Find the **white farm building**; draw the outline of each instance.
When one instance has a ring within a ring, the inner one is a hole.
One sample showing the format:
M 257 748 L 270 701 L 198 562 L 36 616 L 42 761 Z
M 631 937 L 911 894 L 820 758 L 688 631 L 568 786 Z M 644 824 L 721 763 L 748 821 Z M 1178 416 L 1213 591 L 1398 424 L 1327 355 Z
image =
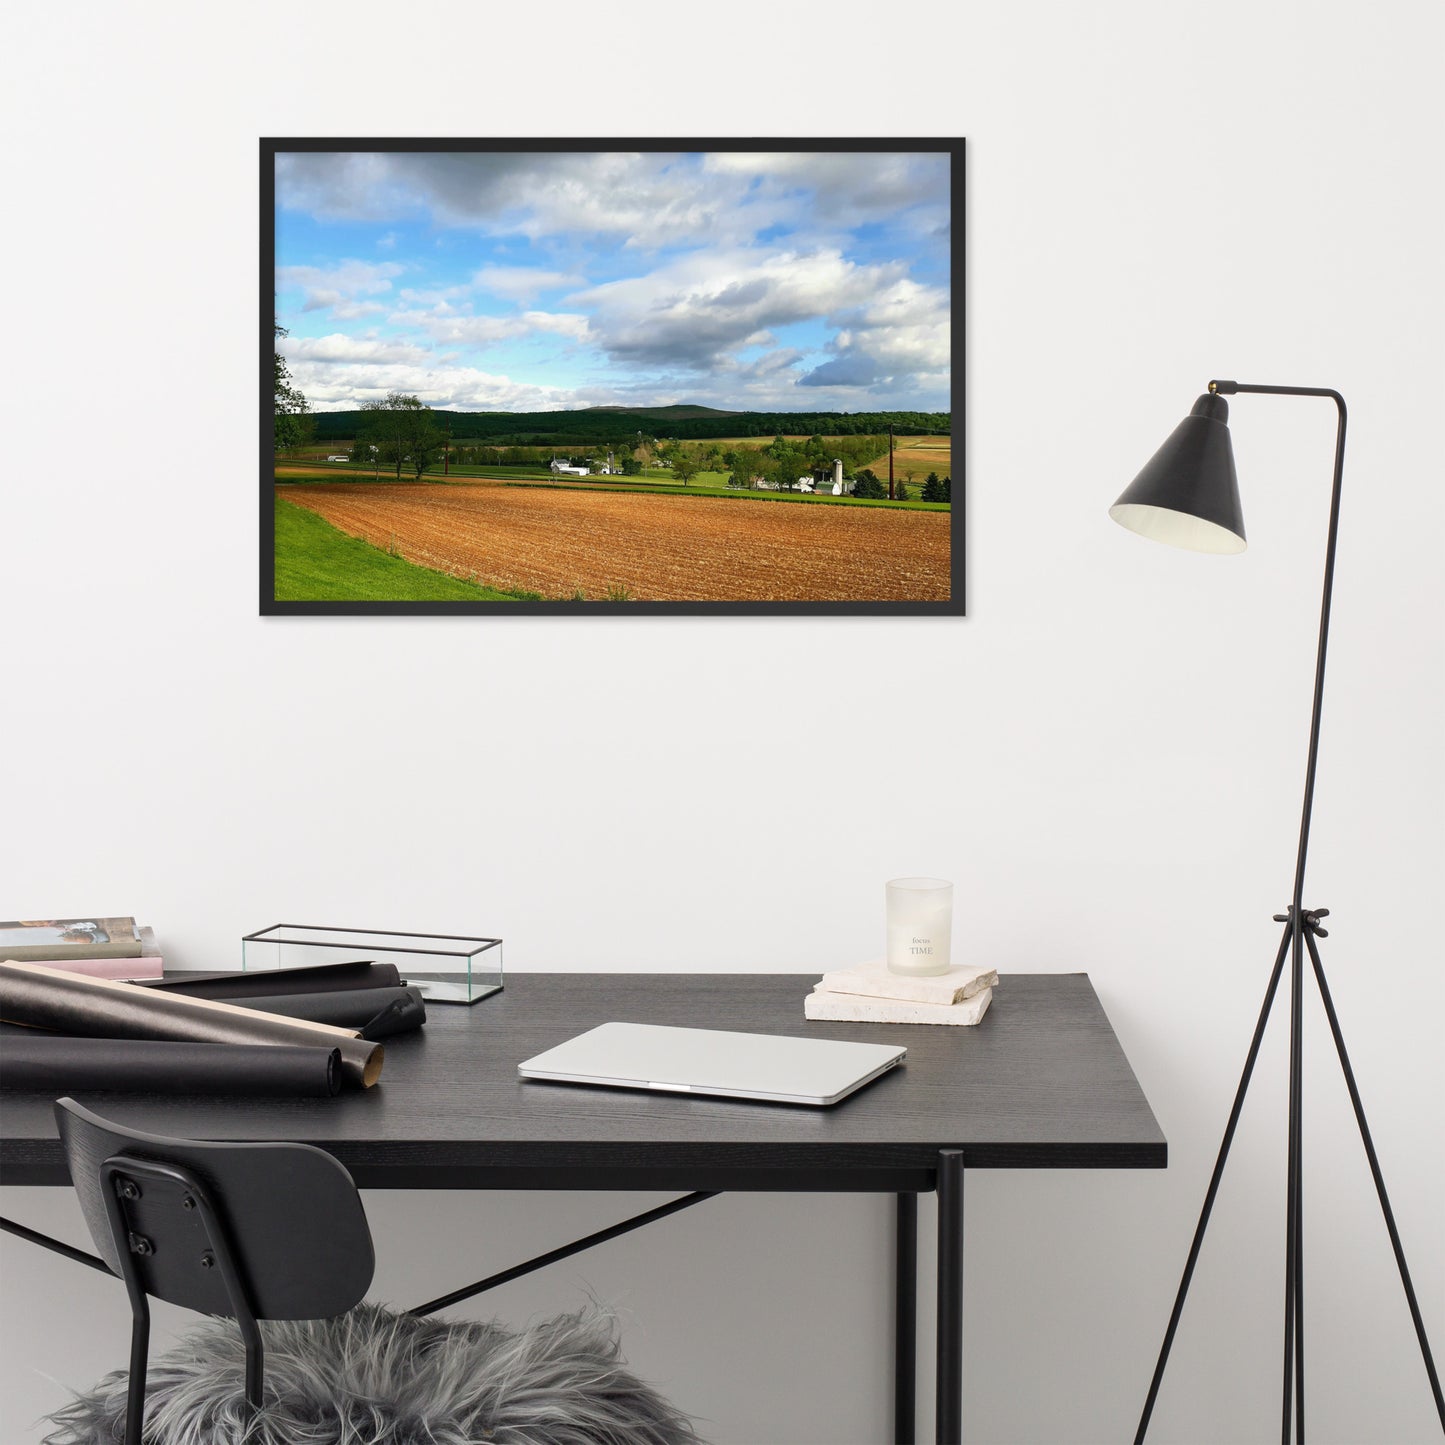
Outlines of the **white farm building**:
M 589 476 L 589 468 L 585 466 L 575 466 L 557 459 L 553 458 L 550 464 L 550 469 L 554 474 L 578 476 Z

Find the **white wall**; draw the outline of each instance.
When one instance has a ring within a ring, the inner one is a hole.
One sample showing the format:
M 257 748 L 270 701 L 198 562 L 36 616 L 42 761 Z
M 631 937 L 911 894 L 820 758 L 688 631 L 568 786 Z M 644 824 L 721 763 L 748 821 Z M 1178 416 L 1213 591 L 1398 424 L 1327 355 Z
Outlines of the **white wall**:
M 113 908 L 152 921 L 176 963 L 230 966 L 241 932 L 284 916 L 505 934 L 514 969 L 823 970 L 873 946 L 885 877 L 921 869 L 959 880 L 959 952 L 1009 970 L 1089 970 L 1171 1143 L 1167 1173 L 984 1173 L 968 1180 L 966 1421 L 973 1441 L 1110 1441 L 1131 1433 L 1270 963 L 1293 860 L 1333 423 L 1328 403 L 1239 397 L 1232 408 L 1252 549 L 1239 560 L 1181 555 L 1125 535 L 1104 510 L 1211 376 L 1340 387 L 1353 412 L 1310 901 L 1335 910 L 1326 959 L 1427 1320 L 1445 1353 L 1445 1166 L 1439 941 L 1442 660 L 1440 8 L 1432 5 L 857 6 L 603 7 L 349 4 L 64 6 L 7 31 L 6 466 L 0 505 L 1 916 Z M 812 134 L 968 135 L 969 620 L 267 619 L 255 616 L 256 137 L 267 135 Z M 728 1197 L 510 1289 L 494 1303 L 509 1319 L 574 1305 L 587 1287 L 627 1310 L 629 1354 L 722 1442 L 878 1442 L 887 1432 L 887 1200 Z M 1311 1435 L 1322 1443 L 1432 1439 L 1434 1412 L 1318 1007 L 1307 1015 L 1306 1206 Z M 1270 1037 L 1155 1420 L 1157 1441 L 1268 1439 L 1279 1416 L 1284 1132 L 1282 1025 Z M 22 1439 L 63 1390 L 124 1361 L 123 1292 L 5 1237 L 0 1435 Z M 377 1289 L 402 1303 L 621 1215 L 630 1199 L 371 1195 L 383 1262 Z M 697 741 L 749 734 L 753 717 L 836 722 L 809 751 Z M 3 1212 L 80 1235 L 64 1194 L 10 1189 Z M 833 116 L 787 76 L 795 65 L 847 99 Z M 558 66 L 611 84 L 558 92 Z M 804 879 L 775 859 L 785 854 L 830 861 Z

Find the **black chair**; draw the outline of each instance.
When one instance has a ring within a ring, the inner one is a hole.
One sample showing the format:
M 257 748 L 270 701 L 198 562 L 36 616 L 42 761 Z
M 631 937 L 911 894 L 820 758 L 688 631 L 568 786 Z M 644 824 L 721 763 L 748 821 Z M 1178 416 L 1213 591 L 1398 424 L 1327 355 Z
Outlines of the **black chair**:
M 403 1314 L 361 1302 L 373 1279 L 374 1250 L 362 1203 L 347 1169 L 318 1148 L 294 1143 L 212 1143 L 150 1135 L 103 1119 L 67 1098 L 55 1104 L 60 1136 L 89 1230 L 106 1265 L 126 1282 L 133 1316 L 130 1370 L 123 1384 L 118 1371 L 50 1417 L 67 1445 L 115 1439 L 123 1400 L 125 1445 L 142 1445 L 147 1387 L 150 1296 L 222 1319 L 195 1331 L 155 1369 L 150 1429 L 153 1440 L 205 1438 L 211 1442 L 321 1440 L 319 1420 L 341 1440 L 359 1439 L 358 1429 L 377 1429 L 386 1441 L 470 1438 L 516 1444 L 545 1438 L 566 1445 L 700 1445 L 689 1419 L 627 1368 L 606 1314 L 588 1310 L 511 1332 L 496 1323 L 451 1323 L 425 1318 L 435 1310 L 637 1225 L 631 1221 Z M 234 1318 L 244 1343 L 244 1402 L 237 1391 L 241 1361 L 223 1322 Z M 264 1399 L 262 1320 L 270 1321 L 272 1387 Z M 639 1215 L 641 1221 L 673 1212 L 699 1195 Z
M 150 1296 L 196 1311 L 236 1319 L 246 1347 L 245 1395 L 253 1410 L 262 1403 L 264 1358 L 258 1320 L 317 1320 L 344 1314 L 364 1298 L 374 1273 L 374 1249 L 363 1206 L 348 1171 L 323 1150 L 296 1143 L 209 1143 L 150 1135 L 108 1122 L 66 1097 L 55 1104 L 59 1133 L 87 1225 L 102 1257 L 127 1286 L 133 1317 L 125 1445 L 141 1445 L 148 1356 Z

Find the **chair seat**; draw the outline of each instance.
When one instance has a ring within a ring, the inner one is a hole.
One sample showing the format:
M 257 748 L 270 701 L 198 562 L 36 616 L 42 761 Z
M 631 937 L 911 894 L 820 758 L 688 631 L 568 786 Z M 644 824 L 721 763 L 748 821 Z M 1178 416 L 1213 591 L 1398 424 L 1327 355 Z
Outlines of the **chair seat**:
M 493 1323 L 451 1323 L 396 1314 L 376 1305 L 364 1305 L 328 1321 L 262 1322 L 266 1358 L 265 1405 L 254 1417 L 244 1401 L 245 1352 L 234 1321 L 208 1319 L 150 1367 L 145 1410 L 145 1445 L 697 1445 L 698 1439 L 686 1417 L 624 1366 L 611 1316 L 594 1308 L 515 1332 Z M 124 1437 L 127 1375 L 115 1371 L 49 1418 L 55 1427 L 44 1445 L 111 1445 Z

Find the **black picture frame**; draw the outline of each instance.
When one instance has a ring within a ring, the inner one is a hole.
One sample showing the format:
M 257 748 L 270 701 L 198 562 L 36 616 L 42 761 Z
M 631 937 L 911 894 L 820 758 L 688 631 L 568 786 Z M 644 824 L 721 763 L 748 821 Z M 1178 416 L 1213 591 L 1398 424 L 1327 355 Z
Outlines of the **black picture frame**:
M 259 272 L 259 611 L 262 616 L 596 616 L 831 616 L 962 617 L 966 615 L 967 485 L 966 347 L 967 229 L 965 138 L 794 137 L 649 138 L 352 138 L 324 137 L 260 138 Z M 276 156 L 288 152 L 461 152 L 481 150 L 516 152 L 615 151 L 653 153 L 766 150 L 946 154 L 950 160 L 950 412 L 955 493 L 950 510 L 950 597 L 945 601 L 793 601 L 569 600 L 508 602 L 352 600 L 278 601 L 275 597 L 273 298 L 276 267 L 275 204 Z

